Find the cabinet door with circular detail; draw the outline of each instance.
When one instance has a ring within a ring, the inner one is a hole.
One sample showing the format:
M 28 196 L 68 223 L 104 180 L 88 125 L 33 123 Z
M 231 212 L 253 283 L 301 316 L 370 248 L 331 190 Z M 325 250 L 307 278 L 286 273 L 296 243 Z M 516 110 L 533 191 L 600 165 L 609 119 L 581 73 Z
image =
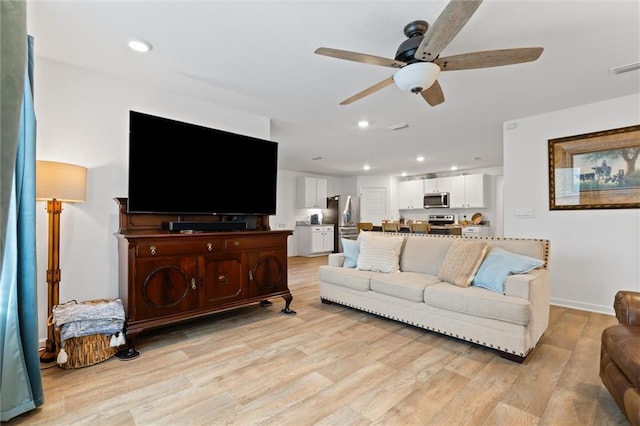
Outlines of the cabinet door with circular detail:
M 154 259 L 141 259 L 136 262 L 135 279 L 135 312 L 129 312 L 129 319 L 135 321 L 185 312 L 196 308 L 198 297 L 197 287 L 196 264 L 195 257 L 171 257 Z
M 288 291 L 287 282 L 287 261 L 285 250 L 264 250 L 248 253 L 249 279 L 249 297 L 255 297 L 281 291 L 283 292 Z

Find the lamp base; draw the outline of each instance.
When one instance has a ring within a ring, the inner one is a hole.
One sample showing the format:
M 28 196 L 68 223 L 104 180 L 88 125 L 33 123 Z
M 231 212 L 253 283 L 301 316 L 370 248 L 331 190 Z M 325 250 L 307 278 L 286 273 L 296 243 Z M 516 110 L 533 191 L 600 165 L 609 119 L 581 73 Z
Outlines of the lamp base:
M 119 359 L 125 361 L 131 360 L 137 358 L 140 354 L 141 353 L 133 348 L 126 348 L 128 349 L 123 349 L 117 352 L 115 356 Z

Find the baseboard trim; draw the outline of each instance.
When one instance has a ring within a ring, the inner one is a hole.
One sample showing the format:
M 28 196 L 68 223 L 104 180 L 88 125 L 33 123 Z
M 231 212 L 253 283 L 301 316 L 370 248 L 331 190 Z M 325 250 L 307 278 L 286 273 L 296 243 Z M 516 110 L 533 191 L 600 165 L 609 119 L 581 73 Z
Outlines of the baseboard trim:
M 604 314 L 615 315 L 613 308 L 613 299 L 610 306 L 598 305 L 576 302 L 577 301 L 555 298 L 551 298 L 551 305 L 559 306 L 564 307 L 580 310 Z

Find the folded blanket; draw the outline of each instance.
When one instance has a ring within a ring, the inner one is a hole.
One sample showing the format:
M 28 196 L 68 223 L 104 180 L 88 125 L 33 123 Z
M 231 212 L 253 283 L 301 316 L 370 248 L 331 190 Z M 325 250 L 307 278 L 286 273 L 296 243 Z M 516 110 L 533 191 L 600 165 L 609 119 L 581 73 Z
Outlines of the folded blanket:
M 93 303 L 78 303 L 73 301 L 60 305 L 55 306 L 52 311 L 52 320 L 54 325 L 60 332 L 60 337 L 61 343 L 70 338 L 98 334 L 112 335 L 121 332 L 124 326 L 125 316 L 122 300 L 116 299 L 112 301 Z

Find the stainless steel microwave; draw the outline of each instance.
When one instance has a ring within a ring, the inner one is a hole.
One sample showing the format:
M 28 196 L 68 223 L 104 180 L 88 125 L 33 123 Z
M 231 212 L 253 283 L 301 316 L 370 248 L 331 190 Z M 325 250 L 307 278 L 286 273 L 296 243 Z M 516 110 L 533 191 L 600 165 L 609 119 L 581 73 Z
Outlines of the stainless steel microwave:
M 425 209 L 432 208 L 449 208 L 449 192 L 439 192 L 437 193 L 428 193 L 424 195 L 424 201 L 423 205 Z

